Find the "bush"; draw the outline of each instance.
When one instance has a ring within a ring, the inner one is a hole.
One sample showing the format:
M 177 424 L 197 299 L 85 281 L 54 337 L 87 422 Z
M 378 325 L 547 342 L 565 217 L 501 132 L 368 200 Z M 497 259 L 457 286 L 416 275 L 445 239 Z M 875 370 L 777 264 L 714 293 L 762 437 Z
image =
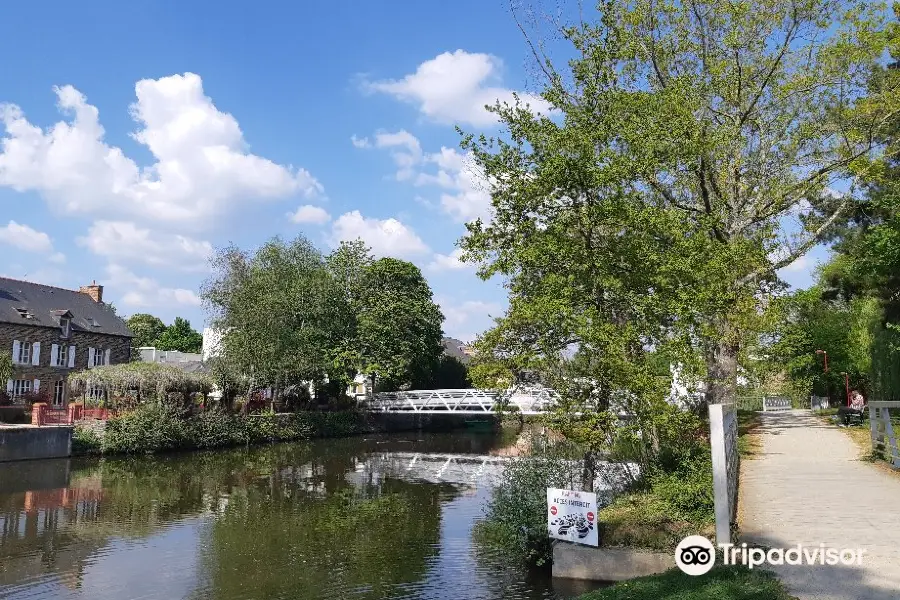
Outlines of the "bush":
M 487 506 L 485 521 L 479 524 L 476 535 L 481 544 L 512 559 L 524 561 L 527 565 L 544 566 L 552 563 L 552 545 L 547 533 L 546 489 L 551 487 L 573 489 L 582 475 L 579 463 L 548 455 L 529 458 L 514 459 L 505 469 L 502 478 Z
M 92 454 L 101 453 L 102 441 L 99 435 L 92 429 L 80 426 L 76 426 L 73 431 L 72 444 L 72 454 L 77 455 Z
M 4 390 L 0 390 L 0 406 L 10 406 L 12 403 L 12 399 L 8 393 Z
M 49 404 L 51 400 L 49 393 L 45 391 L 31 391 L 22 395 L 22 402 L 27 405 L 31 404 L 40 403 L 44 403 Z
M 361 414 L 356 412 L 300 413 L 277 414 L 269 411 L 245 416 L 216 409 L 191 415 L 174 406 L 144 405 L 135 410 L 108 421 L 102 443 L 103 453 L 140 453 L 172 450 L 203 449 L 249 444 L 277 442 L 328 436 L 344 436 L 364 432 L 366 425 Z
M 658 471 L 650 476 L 650 487 L 652 494 L 667 504 L 675 518 L 700 526 L 714 521 L 714 506 L 713 483 L 711 455 L 708 449 L 698 455 L 680 464 L 674 471 L 668 472 Z

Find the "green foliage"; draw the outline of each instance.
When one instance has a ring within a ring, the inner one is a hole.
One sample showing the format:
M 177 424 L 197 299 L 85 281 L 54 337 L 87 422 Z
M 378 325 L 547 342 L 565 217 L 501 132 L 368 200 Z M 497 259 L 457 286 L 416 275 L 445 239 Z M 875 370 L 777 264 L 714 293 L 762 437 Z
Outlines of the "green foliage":
M 324 437 L 341 437 L 365 431 L 363 416 L 354 412 L 316 412 L 277 414 L 271 412 L 246 416 L 213 409 L 189 416 L 175 407 L 163 405 L 144 405 L 121 416 L 108 420 L 100 449 L 105 454 L 125 454 L 161 452 L 175 450 L 203 449 Z
M 80 395 L 90 387 L 96 387 L 104 391 L 105 398 L 101 401 L 115 404 L 117 399 L 125 403 L 144 401 L 166 402 L 173 391 L 182 395 L 182 399 L 185 403 L 195 393 L 207 394 L 212 390 L 213 379 L 204 373 L 189 373 L 173 365 L 158 363 L 133 362 L 116 365 L 103 366 L 72 373 L 68 376 L 68 383 L 73 394 Z
M 382 382 L 381 389 L 396 390 L 406 386 L 427 387 L 432 380 L 439 358 L 443 352 L 441 327 L 443 316 L 433 299 L 431 289 L 418 268 L 411 263 L 393 258 L 381 258 L 366 268 L 358 302 L 356 349 L 362 373 L 375 375 Z
M 528 458 L 514 459 L 505 469 L 500 484 L 494 489 L 492 497 L 487 506 L 485 520 L 479 524 L 477 534 L 479 542 L 515 560 L 538 566 L 546 566 L 552 563 L 552 545 L 547 533 L 546 488 L 551 487 L 566 489 L 576 489 L 582 475 L 577 463 L 550 455 L 542 455 Z
M 191 328 L 190 322 L 180 317 L 176 317 L 172 325 L 168 326 L 157 338 L 155 346 L 161 350 L 170 350 L 188 353 L 200 353 L 202 349 L 203 338 L 202 334 Z
M 742 347 L 760 331 L 762 308 L 783 286 L 776 273 L 821 240 L 853 198 L 835 199 L 826 188 L 840 178 L 855 182 L 885 164 L 879 139 L 900 102 L 894 80 L 875 90 L 869 89 L 871 74 L 879 69 L 885 50 L 896 41 L 897 27 L 885 25 L 885 13 L 869 3 L 818 0 L 793 5 L 778 1 L 724 3 L 719 2 L 603 2 L 597 20 L 584 19 L 560 30 L 573 49 L 572 60 L 537 59 L 548 76 L 542 97 L 558 111 L 552 118 L 536 115 L 520 103 L 492 108 L 509 134 L 505 138 L 465 135 L 462 144 L 491 185 L 492 220 L 471 222 L 462 245 L 465 259 L 480 263 L 482 277 L 506 276 L 511 307 L 487 338 L 496 359 L 512 362 L 514 369 L 546 369 L 574 344 L 584 355 L 602 407 L 615 398 L 639 398 L 651 410 L 655 404 L 654 366 L 645 357 L 652 349 L 689 364 L 701 359 L 710 401 L 733 400 Z M 808 215 L 801 228 L 785 227 L 785 215 Z
M 463 389 L 472 387 L 468 374 L 468 370 L 465 364 L 455 357 L 444 354 L 439 357 L 431 385 L 435 389 Z
M 136 348 L 141 347 L 155 347 L 159 338 L 167 328 L 161 319 L 152 315 L 144 313 L 137 313 L 125 320 L 128 327 L 134 335 L 132 342 L 132 346 Z
M 11 377 L 14 369 L 14 365 L 10 353 L 5 351 L 0 351 L 0 381 L 4 382 Z
M 795 600 L 772 573 L 743 567 L 720 566 L 701 577 L 694 577 L 683 573 L 678 569 L 673 569 L 663 574 L 633 579 L 580 596 L 577 600 L 643 600 L 647 599 L 662 600 Z
M 659 470 L 648 477 L 651 492 L 666 505 L 672 518 L 700 526 L 714 522 L 713 473 L 710 451 L 704 448 L 695 458 L 682 462 L 672 471 Z
M 71 450 L 73 455 L 95 454 L 101 452 L 102 443 L 102 439 L 93 429 L 76 425 L 73 431 L 72 442 L 72 446 Z

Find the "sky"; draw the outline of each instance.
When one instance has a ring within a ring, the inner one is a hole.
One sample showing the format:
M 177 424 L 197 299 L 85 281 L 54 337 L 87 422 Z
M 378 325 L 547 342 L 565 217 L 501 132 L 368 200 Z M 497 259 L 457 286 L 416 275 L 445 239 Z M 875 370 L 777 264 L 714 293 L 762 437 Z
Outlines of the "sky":
M 473 133 L 498 133 L 496 119 L 482 107 L 518 91 L 538 110 L 545 108 L 529 75 L 530 54 L 504 0 L 459 0 L 455 2 L 364 2 L 337 0 L 329 3 L 138 0 L 93 2 L 14 3 L 4 8 L 6 27 L 0 44 L 0 232 L 0 275 L 73 289 L 96 280 L 123 316 L 146 311 L 168 322 L 181 315 L 199 329 L 206 319 L 198 289 L 209 273 L 208 256 L 231 243 L 250 250 L 276 235 L 289 240 L 302 233 L 326 253 L 342 240 L 364 239 L 377 256 L 394 256 L 415 262 L 426 276 L 445 315 L 444 333 L 469 342 L 504 312 L 506 294 L 499 281 L 480 281 L 473 266 L 459 262 L 457 244 L 468 220 L 487 215 L 491 199 L 460 147 L 456 126 Z M 819 248 L 781 272 L 790 285 L 806 287 L 826 250 Z

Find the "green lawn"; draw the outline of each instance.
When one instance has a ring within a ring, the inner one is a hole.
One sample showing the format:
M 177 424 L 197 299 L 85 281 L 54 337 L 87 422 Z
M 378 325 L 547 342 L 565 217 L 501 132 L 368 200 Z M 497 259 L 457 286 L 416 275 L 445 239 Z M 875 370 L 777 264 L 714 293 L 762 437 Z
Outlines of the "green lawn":
M 636 579 L 620 583 L 610 587 L 583 595 L 577 600 L 797 600 L 786 592 L 780 582 L 767 572 L 739 567 L 725 567 L 719 566 L 705 575 L 696 577 L 685 575 L 677 568 L 660 575 Z

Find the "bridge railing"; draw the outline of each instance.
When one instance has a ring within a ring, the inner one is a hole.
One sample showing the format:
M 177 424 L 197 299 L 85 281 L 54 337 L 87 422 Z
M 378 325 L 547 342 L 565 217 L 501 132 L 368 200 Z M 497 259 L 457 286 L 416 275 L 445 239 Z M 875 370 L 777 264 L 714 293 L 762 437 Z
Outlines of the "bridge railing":
M 518 388 L 501 392 L 479 389 L 458 389 L 414 390 L 394 392 L 381 392 L 357 398 L 360 405 L 374 411 L 407 412 L 477 412 L 488 413 L 511 409 L 524 413 L 536 413 L 548 411 L 556 399 L 555 391 L 547 389 L 525 389 Z

